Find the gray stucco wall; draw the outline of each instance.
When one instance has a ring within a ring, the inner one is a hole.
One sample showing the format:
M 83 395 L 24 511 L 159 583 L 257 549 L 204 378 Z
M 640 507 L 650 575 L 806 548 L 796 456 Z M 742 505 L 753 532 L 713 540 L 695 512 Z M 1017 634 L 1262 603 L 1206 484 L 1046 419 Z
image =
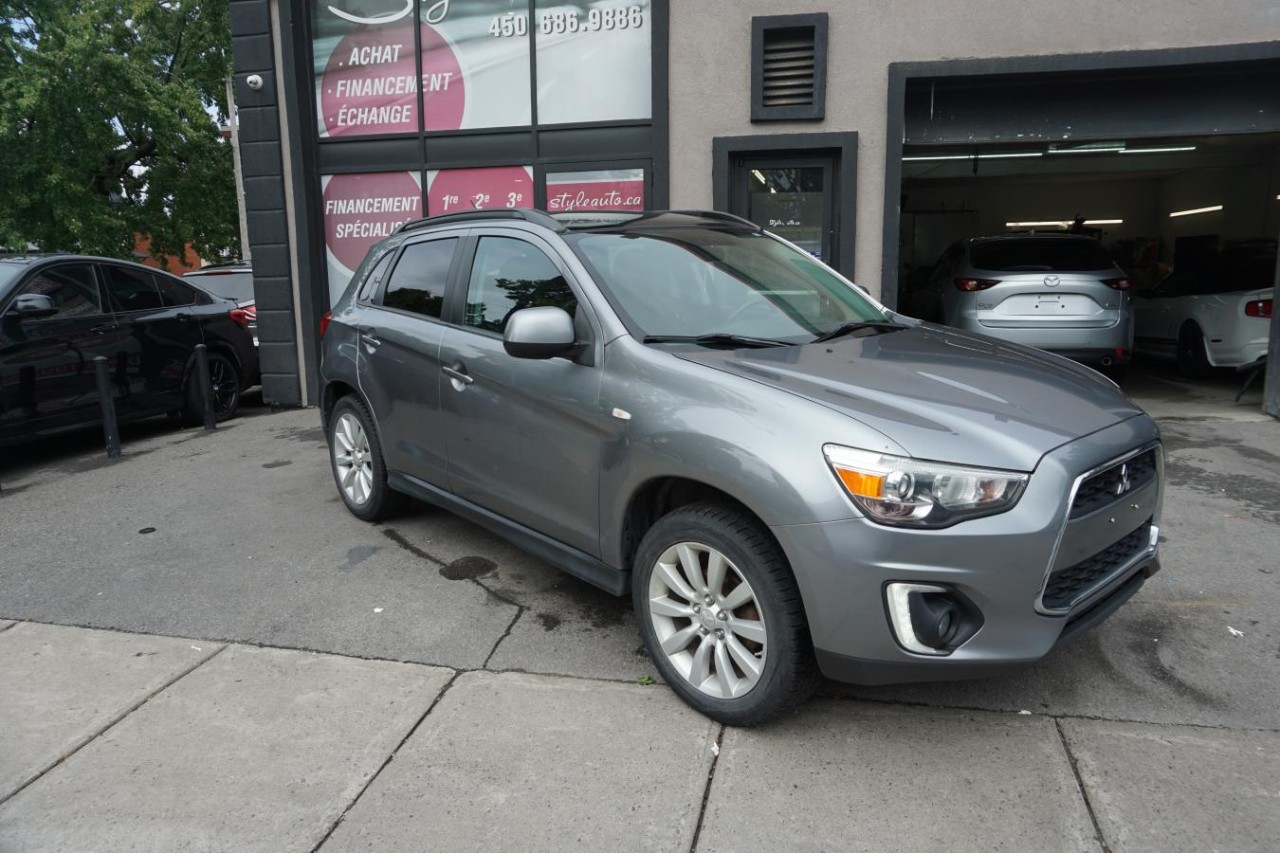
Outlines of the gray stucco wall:
M 1280 39 L 1280 5 L 1271 0 L 1195 4 L 1182 0 L 1136 0 L 1125 4 L 1107 0 L 1077 0 L 1071 3 L 1019 0 L 903 0 L 890 3 L 867 0 L 793 0 L 784 4 L 762 0 L 671 0 L 670 73 L 671 207 L 709 207 L 712 203 L 712 138 L 719 136 L 852 130 L 859 133 L 855 278 L 877 294 L 881 285 L 888 67 L 895 62 L 1101 52 L 1259 42 Z M 830 15 L 826 119 L 820 122 L 750 123 L 750 64 L 751 16 L 825 11 Z

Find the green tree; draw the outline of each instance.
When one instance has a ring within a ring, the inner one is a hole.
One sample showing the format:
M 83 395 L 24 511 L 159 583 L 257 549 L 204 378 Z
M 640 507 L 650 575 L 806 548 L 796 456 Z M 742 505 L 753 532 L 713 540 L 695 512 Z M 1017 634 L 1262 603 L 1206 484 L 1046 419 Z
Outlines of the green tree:
M 227 122 L 223 80 L 230 72 L 231 50 L 227 0 L 0 0 L 0 246 L 20 249 L 32 243 L 44 251 L 74 251 L 128 257 L 136 233 L 152 235 L 152 254 L 179 254 L 188 240 L 203 257 L 218 257 L 237 244 L 238 225 L 231 151 L 217 124 Z

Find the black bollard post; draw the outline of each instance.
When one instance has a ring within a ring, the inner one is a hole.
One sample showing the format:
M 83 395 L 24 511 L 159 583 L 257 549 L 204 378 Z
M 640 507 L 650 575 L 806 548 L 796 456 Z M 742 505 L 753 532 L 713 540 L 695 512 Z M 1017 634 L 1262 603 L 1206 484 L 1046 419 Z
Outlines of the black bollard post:
M 216 422 L 212 392 L 212 386 L 206 345 L 198 343 L 195 347 L 197 362 L 197 380 L 200 386 L 204 429 L 209 432 L 216 428 Z
M 96 381 L 103 421 L 103 427 L 107 454 L 108 458 L 117 458 L 121 455 L 120 440 L 114 402 L 111 395 L 111 388 L 108 371 L 107 360 L 104 356 L 97 356 L 93 358 Z

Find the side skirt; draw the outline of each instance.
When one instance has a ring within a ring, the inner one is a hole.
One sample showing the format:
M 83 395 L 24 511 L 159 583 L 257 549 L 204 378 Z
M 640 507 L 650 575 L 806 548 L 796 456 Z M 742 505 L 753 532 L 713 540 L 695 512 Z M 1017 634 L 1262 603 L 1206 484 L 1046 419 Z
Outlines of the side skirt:
M 388 471 L 388 485 L 393 489 L 455 513 L 501 536 L 523 550 L 582 580 L 616 596 L 628 595 L 630 584 L 629 573 L 614 569 L 598 559 L 441 489 L 401 472 Z

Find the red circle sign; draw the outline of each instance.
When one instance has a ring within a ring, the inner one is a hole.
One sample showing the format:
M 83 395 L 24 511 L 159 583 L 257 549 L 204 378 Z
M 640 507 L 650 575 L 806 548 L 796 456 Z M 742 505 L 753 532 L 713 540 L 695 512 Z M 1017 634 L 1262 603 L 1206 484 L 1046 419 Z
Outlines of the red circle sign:
M 448 130 L 460 128 L 465 104 L 465 83 L 453 48 L 431 25 L 421 25 L 422 75 L 418 78 L 415 58 L 413 24 L 406 23 L 389 26 L 358 26 L 342 37 L 330 55 L 320 82 L 321 121 L 330 136 L 417 133 L 419 105 L 426 103 L 426 130 Z
M 391 234 L 399 224 L 422 216 L 420 188 L 412 173 L 406 172 L 330 176 L 322 194 L 327 247 L 337 261 L 353 272 L 374 244 Z
M 534 201 L 532 181 L 528 170 L 522 166 L 506 166 L 441 170 L 431 177 L 428 194 L 428 209 L 431 215 L 461 211 L 502 208 L 532 208 Z

